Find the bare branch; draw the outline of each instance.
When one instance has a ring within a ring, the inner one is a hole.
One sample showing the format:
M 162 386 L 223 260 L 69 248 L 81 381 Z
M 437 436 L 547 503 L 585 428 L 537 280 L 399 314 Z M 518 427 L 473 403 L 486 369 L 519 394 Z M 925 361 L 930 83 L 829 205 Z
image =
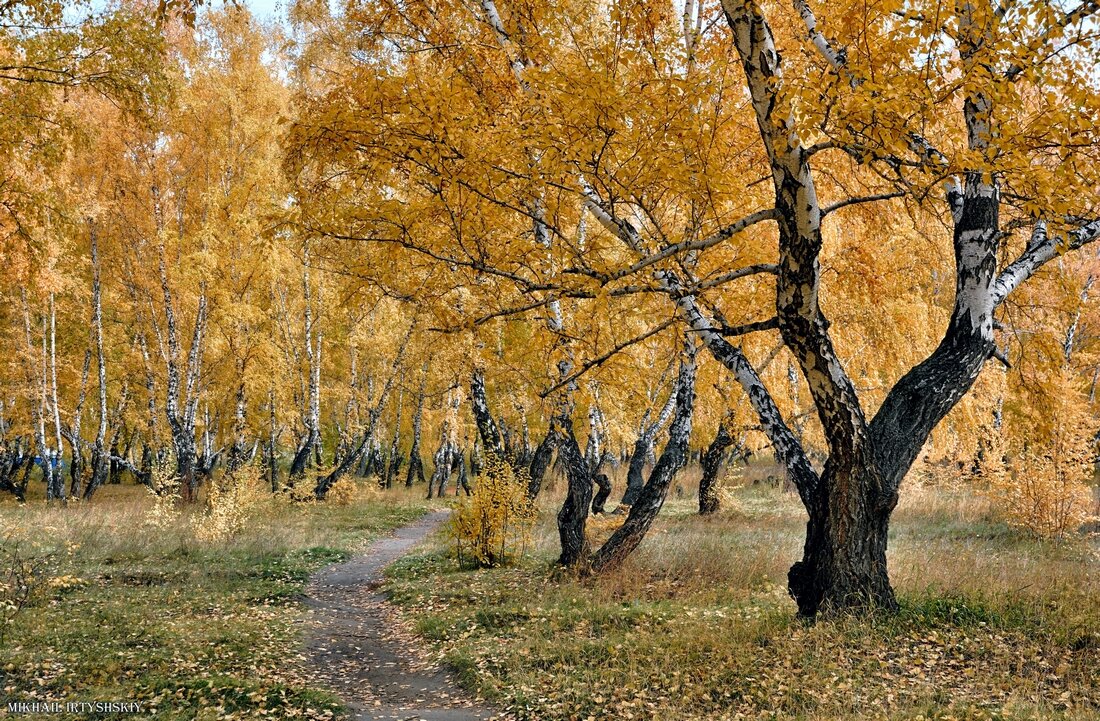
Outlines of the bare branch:
M 705 238 L 693 241 L 687 241 L 669 246 L 658 252 L 643 258 L 631 266 L 609 276 L 613 280 L 627 276 L 668 258 L 682 253 L 703 250 L 718 244 L 753 225 L 768 220 L 774 220 L 777 216 L 777 211 L 772 208 L 755 212 L 738 220 Z M 755 273 L 776 273 L 776 265 L 761 264 L 749 267 L 734 277 L 741 277 Z M 725 278 L 730 281 L 735 278 Z
M 747 323 L 732 327 L 728 326 L 722 326 L 716 331 L 724 337 L 732 337 L 744 335 L 754 332 L 769 330 L 774 330 L 779 328 L 779 319 L 777 316 L 766 320 Z
M 620 352 L 633 345 L 642 342 L 668 328 L 676 322 L 676 318 L 671 318 L 640 335 L 618 344 L 602 355 L 586 362 L 575 372 L 567 376 L 551 387 L 539 393 L 539 398 L 545 398 L 559 389 L 573 383 L 590 370 L 601 365 Z
M 903 197 L 905 193 L 901 191 L 895 191 L 883 193 L 849 198 L 826 206 L 822 210 L 822 217 L 837 210 L 853 205 L 875 202 Z

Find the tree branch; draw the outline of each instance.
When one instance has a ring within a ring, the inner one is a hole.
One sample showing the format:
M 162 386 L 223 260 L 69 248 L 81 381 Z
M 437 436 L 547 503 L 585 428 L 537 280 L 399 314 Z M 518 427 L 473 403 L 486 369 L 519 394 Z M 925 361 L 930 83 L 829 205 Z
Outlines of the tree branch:
M 853 205 L 875 202 L 903 197 L 905 193 L 901 191 L 890 192 L 870 195 L 853 197 L 825 206 L 822 210 L 822 217 L 837 210 Z
M 758 223 L 778 218 L 777 211 L 772 208 L 754 212 L 723 228 L 708 237 L 693 241 L 686 241 L 669 246 L 658 252 L 643 258 L 628 268 L 612 275 L 610 279 L 617 279 L 637 272 L 656 263 L 681 253 L 704 250 L 725 241 L 740 232 Z M 751 272 L 775 272 L 775 266 L 757 265 L 750 268 L 756 268 Z M 751 274 L 747 272 L 742 275 Z
M 808 507 L 812 504 L 819 478 L 809 461 L 801 444 L 785 422 L 781 413 L 759 375 L 740 349 L 732 345 L 713 329 L 715 324 L 700 311 L 694 296 L 685 293 L 679 280 L 672 272 L 659 272 L 658 278 L 676 302 L 681 315 L 691 328 L 697 332 L 713 356 L 734 374 L 739 383 L 745 391 L 754 410 L 760 419 L 763 430 L 773 445 L 777 460 L 787 468 L 804 504 Z
M 1045 221 L 1037 222 L 1027 246 L 1019 258 L 1005 268 L 998 276 L 992 287 L 993 305 L 996 306 L 1003 302 L 1008 295 L 1046 263 L 1057 256 L 1069 251 L 1077 249 L 1100 238 L 1100 220 L 1095 220 L 1071 230 L 1061 237 L 1049 236 Z
M 671 318 L 640 335 L 618 344 L 602 355 L 586 362 L 575 372 L 567 376 L 551 387 L 539 393 L 539 398 L 545 398 L 559 389 L 573 383 L 590 370 L 601 365 L 626 348 L 643 341 L 670 327 L 676 322 L 676 318 Z
M 1095 0 L 1085 0 L 1079 6 L 1064 15 L 1062 19 L 1052 27 L 1047 29 L 1038 39 L 1032 49 L 1036 50 L 1053 39 L 1070 25 L 1087 18 L 1100 10 L 1100 3 Z M 1003 74 L 1008 81 L 1014 81 L 1023 73 L 1026 68 L 1016 62 Z
M 817 28 L 817 20 L 807 0 L 793 0 L 793 5 L 798 12 L 807 30 L 809 38 L 822 56 L 836 71 L 845 70 L 846 60 L 844 49 L 836 50 Z
M 745 335 L 754 332 L 770 330 L 775 330 L 779 328 L 779 319 L 777 316 L 766 320 L 747 323 L 732 327 L 728 326 L 722 326 L 716 331 L 725 338 Z

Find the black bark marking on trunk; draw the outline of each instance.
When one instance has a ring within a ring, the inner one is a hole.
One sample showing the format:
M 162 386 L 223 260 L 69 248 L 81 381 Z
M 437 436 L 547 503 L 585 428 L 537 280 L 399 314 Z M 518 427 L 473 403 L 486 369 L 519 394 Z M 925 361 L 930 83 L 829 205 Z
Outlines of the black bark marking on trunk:
M 570 568 L 578 567 L 588 559 L 588 544 L 586 534 L 586 522 L 592 498 L 592 485 L 587 466 L 574 434 L 571 419 L 563 414 L 558 420 L 558 425 L 563 438 L 559 451 L 559 456 L 564 464 L 568 485 L 566 498 L 557 516 L 561 553 L 558 564 Z
M 552 424 L 546 435 L 540 443 L 532 456 L 528 470 L 529 478 L 527 493 L 528 498 L 534 500 L 539 494 L 544 476 L 550 465 L 555 451 L 561 441 L 561 434 Z
M 702 516 L 716 513 L 720 507 L 720 500 L 717 493 L 717 480 L 722 467 L 726 450 L 733 444 L 733 439 L 724 422 L 719 424 L 715 437 L 703 455 L 701 463 L 703 473 L 698 490 L 699 512 Z

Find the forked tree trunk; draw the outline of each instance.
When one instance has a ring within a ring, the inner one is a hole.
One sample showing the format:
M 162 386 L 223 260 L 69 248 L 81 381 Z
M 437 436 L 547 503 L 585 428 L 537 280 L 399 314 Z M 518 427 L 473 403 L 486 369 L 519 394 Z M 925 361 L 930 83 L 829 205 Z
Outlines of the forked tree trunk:
M 643 432 L 635 441 L 634 447 L 629 459 L 625 492 L 621 502 L 625 506 L 632 505 L 640 493 L 645 481 L 644 476 L 644 469 L 651 445 L 651 439 Z
M 852 489 L 847 495 L 836 494 L 833 503 L 826 493 L 821 493 L 817 503 L 810 506 L 803 559 L 795 563 L 788 572 L 788 589 L 798 606 L 800 615 L 811 617 L 819 612 L 853 608 L 895 609 L 897 604 L 887 573 L 886 552 L 890 509 L 878 507 L 874 492 L 877 473 L 869 467 L 855 468 L 843 472 L 846 477 L 842 481 L 828 465 L 822 475 L 823 489 L 835 484 Z M 840 513 L 838 501 L 845 501 L 849 514 Z
M 606 474 L 597 471 L 593 477 L 593 481 L 598 488 L 598 490 L 592 502 L 592 511 L 593 515 L 605 513 L 605 504 L 612 491 L 612 485 L 610 480 Z
M 654 441 L 659 432 L 672 416 L 675 405 L 675 389 L 670 394 L 657 418 L 653 423 L 649 422 L 649 410 L 646 411 L 640 424 L 638 437 L 629 460 L 626 489 L 620 504 L 626 506 L 632 505 L 638 497 L 645 482 L 644 469 L 652 454 Z
M 453 467 L 452 450 L 451 444 L 449 443 L 447 429 L 444 428 L 440 445 L 434 456 L 434 467 L 432 476 L 428 483 L 427 498 L 432 500 L 433 496 L 443 497 L 446 489 L 446 485 Z

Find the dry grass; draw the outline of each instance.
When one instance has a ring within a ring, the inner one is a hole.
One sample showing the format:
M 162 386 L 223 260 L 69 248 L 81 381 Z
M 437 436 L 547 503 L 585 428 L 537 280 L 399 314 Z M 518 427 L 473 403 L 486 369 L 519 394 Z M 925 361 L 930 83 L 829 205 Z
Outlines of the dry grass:
M 392 572 L 395 597 L 445 658 L 460 669 L 467 683 L 502 702 L 523 719 L 645 718 L 662 719 L 1100 719 L 1100 551 L 1094 541 L 1082 538 L 1067 544 L 1043 544 L 1018 535 L 994 519 L 985 500 L 962 488 L 908 486 L 895 514 L 889 562 L 903 610 L 897 615 L 801 624 L 785 591 L 786 570 L 800 556 L 805 516 L 795 497 L 763 480 L 768 474 L 753 468 L 757 484 L 748 481 L 727 495 L 724 511 L 709 519 L 695 515 L 694 489 L 668 501 L 652 534 L 621 569 L 607 576 L 582 582 L 550 572 L 556 549 L 555 497 L 544 499 L 535 554 L 517 568 L 462 572 L 442 551 L 405 561 Z M 595 541 L 610 534 L 616 520 L 594 522 Z
M 6 700 L 69 701 L 141 701 L 146 714 L 158 719 L 331 718 L 340 706 L 332 696 L 312 686 L 300 668 L 300 596 L 310 572 L 325 564 L 343 559 L 373 536 L 416 518 L 425 507 L 419 496 L 396 490 L 384 496 L 364 489 L 344 505 L 294 504 L 269 498 L 250 500 L 244 525 L 211 541 L 196 517 L 203 513 L 201 503 L 180 513 L 169 506 L 155 513 L 152 495 L 140 487 L 106 486 L 91 503 L 49 508 L 37 501 L 21 506 L 0 503 L 0 550 L 18 548 L 20 553 L 50 559 L 34 605 L 17 615 L 0 647 L 0 691 Z M 52 714 L 50 718 L 86 718 L 79 714 Z

